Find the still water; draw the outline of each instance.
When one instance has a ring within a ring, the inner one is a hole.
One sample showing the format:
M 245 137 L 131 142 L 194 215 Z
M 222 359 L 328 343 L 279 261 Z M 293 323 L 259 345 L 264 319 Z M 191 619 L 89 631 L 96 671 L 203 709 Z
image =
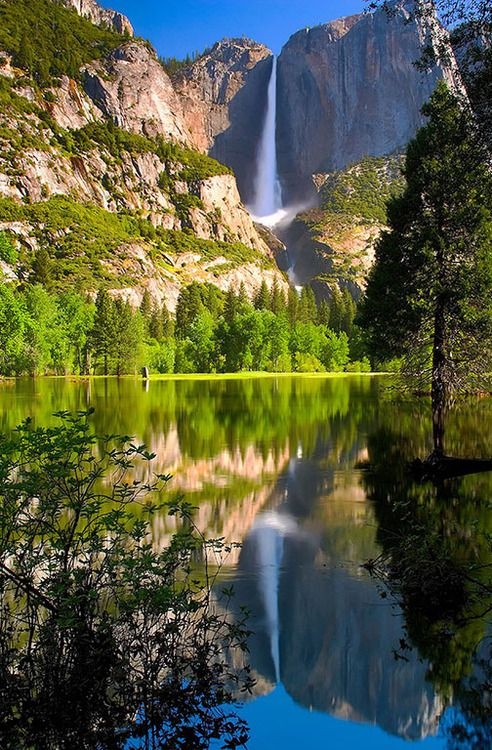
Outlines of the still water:
M 197 506 L 196 522 L 207 534 L 242 543 L 227 559 L 221 574 L 235 589 L 234 607 L 245 606 L 251 611 L 250 663 L 256 682 L 251 699 L 240 709 L 251 728 L 250 750 L 309 747 L 396 749 L 411 744 L 424 750 L 490 747 L 489 719 L 492 670 L 487 640 L 491 586 L 486 574 L 491 561 L 492 473 L 421 485 L 408 476 L 407 461 L 431 453 L 431 414 L 426 401 L 399 396 L 383 378 L 354 376 L 174 380 L 151 381 L 100 379 L 82 382 L 54 379 L 3 382 L 0 387 L 0 428 L 5 431 L 29 416 L 39 425 L 53 424 L 55 411 L 95 408 L 94 427 L 97 432 L 133 435 L 157 455 L 153 470 L 173 475 L 169 491 L 182 493 Z M 427 579 L 426 555 L 420 559 L 422 582 L 399 589 L 368 573 L 362 565 L 383 553 L 396 562 L 403 535 L 413 535 L 416 550 L 446 549 L 446 564 L 452 571 L 472 570 L 481 594 L 455 602 L 454 588 L 444 603 Z M 446 432 L 446 453 L 475 458 L 492 456 L 492 401 L 484 399 L 459 406 L 449 417 Z M 160 545 L 173 533 L 172 518 L 157 518 L 154 531 Z

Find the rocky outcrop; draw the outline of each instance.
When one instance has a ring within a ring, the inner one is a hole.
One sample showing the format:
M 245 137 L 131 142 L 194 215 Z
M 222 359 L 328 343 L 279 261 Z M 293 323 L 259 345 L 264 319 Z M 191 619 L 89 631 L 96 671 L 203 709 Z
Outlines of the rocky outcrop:
M 167 74 L 158 60 L 154 51 L 150 45 L 137 41 L 124 44 L 113 51 L 104 62 L 94 63 L 85 67 L 85 91 L 102 113 L 112 119 L 115 124 L 122 128 L 152 137 L 159 136 L 184 143 L 189 143 L 186 126 L 183 120 L 181 103 Z
M 94 0 L 64 0 L 65 5 L 72 7 L 82 16 L 86 18 L 96 25 L 100 26 L 104 25 L 109 27 L 118 33 L 133 36 L 133 28 L 128 18 L 121 13 L 110 9 L 103 8 Z
M 422 123 L 421 106 L 430 96 L 438 79 L 445 77 L 454 88 L 460 86 L 460 79 L 450 51 L 450 62 L 435 65 L 429 71 L 419 71 L 413 63 L 420 57 L 424 44 L 442 43 L 442 31 L 428 19 L 411 20 L 404 2 L 399 2 L 390 17 L 382 10 L 369 14 L 357 15 L 296 33 L 284 47 L 278 61 L 277 116 L 277 144 L 279 168 L 285 198 L 291 201 L 304 199 L 312 191 L 312 174 L 339 169 L 368 155 L 385 155 L 404 148 Z
M 174 83 L 182 103 L 184 120 L 192 143 L 198 149 L 207 151 L 215 158 L 231 167 L 236 175 L 243 200 L 247 203 L 252 196 L 255 171 L 256 146 L 260 138 L 266 102 L 267 88 L 271 67 L 271 52 L 267 47 L 247 39 L 233 39 L 220 42 L 177 77 Z

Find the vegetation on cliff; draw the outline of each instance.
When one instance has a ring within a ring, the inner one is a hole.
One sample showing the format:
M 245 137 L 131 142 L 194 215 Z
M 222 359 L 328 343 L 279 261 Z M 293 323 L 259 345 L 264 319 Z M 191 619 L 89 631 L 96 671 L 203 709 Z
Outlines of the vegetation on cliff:
M 43 283 L 50 291 L 63 291 L 68 283 L 75 289 L 89 293 L 102 286 L 116 288 L 137 285 L 143 278 L 143 270 L 136 275 L 130 262 L 128 245 L 134 244 L 142 248 L 156 267 L 165 268 L 176 274 L 180 254 L 194 253 L 205 265 L 218 258 L 222 260 L 215 272 L 219 274 L 253 261 L 260 267 L 273 266 L 273 260 L 238 242 L 215 241 L 198 238 L 193 233 L 156 227 L 137 213 L 117 214 L 90 204 L 82 204 L 64 196 L 54 196 L 49 200 L 31 204 L 20 204 L 10 199 L 0 198 L 0 222 L 19 222 L 31 232 L 31 242 L 18 241 L 16 234 L 7 229 L 2 233 L 4 250 L 3 258 L 9 265 L 20 284 L 26 281 Z
M 401 191 L 404 183 L 401 170 L 403 160 L 401 156 L 396 155 L 391 157 L 366 157 L 361 161 L 342 170 L 328 174 L 321 191 L 321 207 L 324 214 L 357 218 L 368 223 L 376 223 L 385 224 L 387 219 L 387 204 L 391 197 Z
M 56 0 L 4 0 L 0 4 L 0 49 L 12 54 L 14 65 L 29 72 L 40 86 L 50 86 L 54 78 L 64 75 L 74 78 L 80 77 L 80 69 L 83 64 L 103 57 L 122 43 L 122 36 L 112 31 L 94 25 Z

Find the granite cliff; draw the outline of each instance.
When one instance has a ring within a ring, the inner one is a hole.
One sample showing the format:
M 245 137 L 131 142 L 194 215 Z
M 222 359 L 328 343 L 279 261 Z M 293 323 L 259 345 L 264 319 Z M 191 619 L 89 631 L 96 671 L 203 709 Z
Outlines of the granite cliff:
M 184 120 L 194 146 L 209 153 L 213 157 L 229 165 L 235 173 L 243 200 L 248 201 L 252 195 L 256 164 L 256 147 L 261 136 L 262 122 L 266 104 L 266 96 L 271 67 L 271 51 L 265 46 L 247 39 L 242 38 L 222 41 L 213 46 L 211 50 L 177 76 L 174 83 L 182 102 Z
M 73 7 L 82 17 L 86 18 L 98 26 L 106 26 L 118 33 L 133 36 L 134 31 L 130 20 L 123 14 L 115 10 L 102 8 L 95 0 L 63 0 L 66 7 Z
M 94 2 L 72 3 L 84 20 L 78 20 L 72 11 L 46 0 L 26 0 L 27 12 L 41 13 L 42 22 L 50 24 L 51 7 L 67 33 L 61 37 L 61 55 L 48 44 L 46 53 L 40 46 L 32 60 L 42 61 L 43 86 L 26 58 L 22 36 L 10 43 L 8 35 L 0 59 L 0 228 L 15 245 L 22 262 L 13 267 L 2 261 L 3 279 L 20 279 L 42 249 L 56 266 L 55 285 L 69 282 L 93 292 L 102 282 L 138 305 L 146 288 L 173 311 L 181 287 L 193 280 L 208 281 L 225 290 L 243 284 L 252 295 L 262 280 L 287 286 L 272 252 L 256 229 L 239 196 L 235 178 L 231 170 L 195 148 L 199 139 L 190 133 L 182 104 L 186 99 L 178 93 L 149 43 L 131 38 L 131 31 L 119 17 L 114 22 L 119 33 L 108 30 L 111 18 Z M 76 45 L 80 67 L 69 75 L 71 48 Z M 17 21 L 16 10 L 7 6 L 3 20 L 8 24 Z M 104 27 L 96 33 L 87 17 Z M 104 224 L 107 233 L 91 243 L 91 234 L 98 237 Z M 82 242 L 100 248 L 83 251 Z M 97 46 L 98 59 L 91 59 Z
M 278 60 L 278 100 L 277 139 L 279 169 L 286 201 L 303 199 L 312 181 L 312 175 L 341 169 L 368 156 L 384 156 L 403 149 L 422 123 L 421 107 L 431 94 L 438 80 L 444 77 L 453 88 L 460 86 L 458 68 L 450 62 L 435 65 L 423 73 L 414 64 L 421 53 L 422 45 L 433 44 L 441 30 L 424 20 L 410 20 L 405 3 L 397 3 L 394 15 L 389 17 L 381 10 L 371 14 L 356 15 L 311 29 L 304 29 L 293 36 L 284 47 Z
M 130 22 L 118 12 L 101 8 L 94 0 L 65 0 L 64 7 L 46 0 L 22 0 L 34 13 L 39 6 L 49 22 L 50 7 L 67 29 L 65 36 L 56 39 L 51 58 L 42 47 L 27 51 L 5 34 L 0 70 L 3 105 L 0 109 L 0 196 L 19 202 L 43 202 L 59 196 L 90 203 L 112 213 L 130 212 L 132 216 L 162 230 L 188 234 L 180 244 L 176 238 L 164 250 L 181 266 L 203 257 L 191 239 L 242 245 L 258 255 L 251 261 L 261 278 L 267 264 L 270 283 L 275 274 L 285 284 L 273 261 L 275 257 L 286 266 L 282 245 L 254 226 L 244 207 L 253 199 L 257 151 L 267 104 L 267 90 L 273 56 L 265 46 L 248 39 L 224 40 L 171 77 L 148 42 L 134 38 Z M 316 202 L 323 215 L 330 175 L 367 156 L 387 155 L 402 150 L 422 121 L 419 110 L 441 76 L 459 88 L 457 67 L 449 62 L 422 73 L 413 66 L 422 45 L 443 32 L 427 21 L 409 21 L 405 2 L 397 2 L 395 15 L 389 18 L 382 11 L 345 18 L 296 33 L 284 47 L 278 61 L 276 146 L 284 202 Z M 319 275 L 344 280 L 333 265 L 331 240 L 339 235 L 332 216 L 329 230 L 318 214 L 292 232 L 278 235 L 290 245 L 290 261 L 304 283 Z M 220 248 L 204 265 L 199 275 L 223 286 L 231 281 L 225 272 L 231 265 Z M 337 249 L 363 255 L 362 245 L 373 239 L 380 227 L 358 232 L 353 249 L 344 217 L 345 234 Z M 313 226 L 323 247 L 313 253 Z M 5 25 L 12 21 L 8 6 L 0 10 Z M 234 280 L 241 280 L 240 260 L 235 260 Z M 368 260 L 363 257 L 355 275 L 362 276 Z M 77 48 L 77 67 L 74 71 L 71 45 Z M 136 280 L 142 288 L 151 282 L 147 277 Z M 210 155 L 223 164 L 211 168 Z M 186 280 L 177 275 L 175 290 Z M 95 41 L 92 23 L 101 29 Z

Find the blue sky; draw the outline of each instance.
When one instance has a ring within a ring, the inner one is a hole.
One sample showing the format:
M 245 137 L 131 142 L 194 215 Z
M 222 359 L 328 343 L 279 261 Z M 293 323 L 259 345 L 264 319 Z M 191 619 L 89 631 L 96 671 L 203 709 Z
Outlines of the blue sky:
M 102 6 L 120 11 L 129 17 L 137 34 L 151 41 L 161 56 L 183 58 L 186 54 L 201 50 L 224 37 L 235 37 L 246 36 L 267 45 L 277 54 L 292 33 L 306 26 L 312 26 L 347 15 L 360 12 L 367 7 L 367 3 L 361 0 L 98 0 Z

